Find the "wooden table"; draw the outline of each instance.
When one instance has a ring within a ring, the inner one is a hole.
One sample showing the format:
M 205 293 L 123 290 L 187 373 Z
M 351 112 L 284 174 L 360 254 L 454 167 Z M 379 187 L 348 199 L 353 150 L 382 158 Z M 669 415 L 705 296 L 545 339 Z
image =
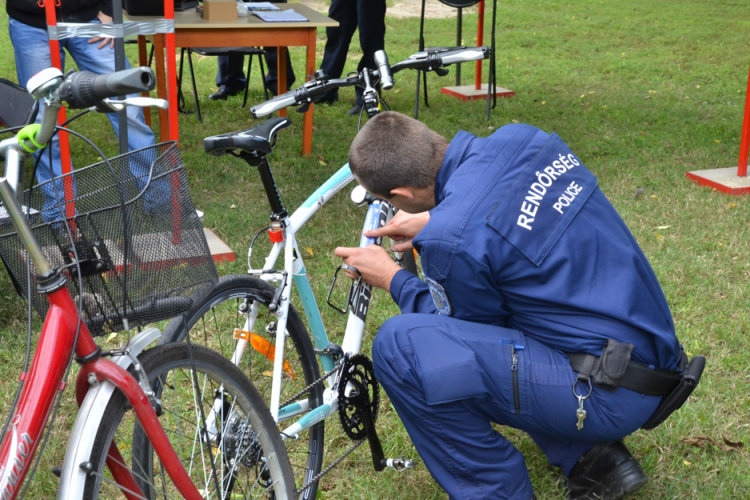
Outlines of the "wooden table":
M 338 27 L 337 22 L 300 3 L 287 4 L 276 4 L 282 9 L 293 9 L 298 13 L 307 18 L 308 22 L 265 22 L 256 16 L 241 17 L 234 21 L 210 22 L 205 20 L 193 9 L 175 13 L 174 18 L 176 47 L 216 47 L 259 46 L 284 48 L 290 46 L 307 46 L 305 75 L 312 75 L 316 69 L 315 58 L 317 27 Z M 167 80 L 165 76 L 164 35 L 154 35 L 154 42 L 157 83 L 157 91 L 160 98 L 167 99 Z M 304 115 L 302 153 L 309 154 L 312 150 L 313 104 Z M 176 141 L 177 137 L 170 137 L 168 114 L 166 110 L 160 110 L 160 133 L 163 141 L 168 138 Z M 286 82 L 286 51 L 278 50 L 278 82 L 282 82 Z M 147 61 L 144 36 L 139 36 L 139 61 L 142 66 L 147 65 Z M 137 21 L 154 19 L 147 17 L 128 16 L 130 20 Z M 176 82 L 176 75 L 170 75 L 170 81 Z M 283 110 L 278 113 L 285 116 L 287 110 Z M 170 58 L 177 54 L 168 54 Z M 226 131 L 214 131 L 220 133 Z

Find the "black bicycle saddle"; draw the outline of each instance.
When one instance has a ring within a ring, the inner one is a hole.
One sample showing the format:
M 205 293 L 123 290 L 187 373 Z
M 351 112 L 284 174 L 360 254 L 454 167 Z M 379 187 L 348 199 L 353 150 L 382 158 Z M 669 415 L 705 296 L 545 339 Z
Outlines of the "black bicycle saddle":
M 204 139 L 204 150 L 208 153 L 215 156 L 220 156 L 238 151 L 239 150 L 258 156 L 263 156 L 271 153 L 276 140 L 276 136 L 279 131 L 291 125 L 291 121 L 285 117 L 273 117 L 256 126 L 241 132 L 234 132 L 208 137 Z

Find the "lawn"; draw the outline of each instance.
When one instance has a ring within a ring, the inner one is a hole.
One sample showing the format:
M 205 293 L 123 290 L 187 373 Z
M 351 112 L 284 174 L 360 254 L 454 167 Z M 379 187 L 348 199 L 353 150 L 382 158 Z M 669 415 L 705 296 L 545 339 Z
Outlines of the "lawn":
M 750 328 L 750 260 L 748 227 L 750 204 L 748 197 L 733 197 L 694 185 L 684 176 L 687 171 L 737 166 L 749 62 L 747 4 L 735 0 L 633 1 L 588 0 L 579 2 L 506 0 L 497 3 L 497 85 L 515 90 L 515 97 L 498 100 L 489 120 L 485 121 L 486 101 L 465 102 L 440 94 L 440 86 L 455 84 L 453 73 L 444 79 L 428 76 L 430 107 L 420 107 L 420 119 L 449 139 L 460 129 L 485 137 L 506 123 L 528 123 L 558 134 L 598 178 L 600 186 L 620 213 L 650 260 L 670 304 L 680 340 L 688 353 L 706 355 L 707 367 L 701 384 L 686 406 L 655 431 L 639 431 L 625 440 L 652 480 L 633 499 L 747 499 L 750 483 L 750 355 L 746 336 Z M 237 261 L 219 266 L 220 275 L 244 272 L 246 249 L 253 234 L 265 225 L 269 211 L 256 171 L 236 159 L 208 157 L 202 150 L 202 137 L 245 129 L 257 123 L 241 105 L 242 96 L 212 103 L 206 96 L 214 90 L 215 58 L 195 59 L 204 124 L 199 123 L 194 114 L 180 114 L 180 145 L 195 205 L 206 213 L 205 222 L 237 252 Z M 344 115 L 353 103 L 353 91 L 345 91 L 336 106 L 316 106 L 313 154 L 301 157 L 302 117 L 290 109 L 293 126 L 282 133 L 270 161 L 287 207 L 295 207 L 347 159 L 348 145 L 357 132 L 356 119 Z M 322 480 L 320 498 L 441 499 L 446 497 L 423 466 L 403 475 L 373 472 L 366 447 L 360 448 Z M 313 284 L 322 298 L 339 263 L 332 253 L 336 245 L 356 245 L 365 213 L 343 194 L 326 206 L 299 236 Z M 4 272 L 0 276 L 0 404 L 0 414 L 7 415 L 23 365 L 26 345 L 26 309 Z M 68 429 L 75 415 L 70 388 L 30 490 L 31 497 L 53 498 L 57 483 L 49 468 L 62 462 Z M 560 476 L 527 435 L 501 428 L 523 452 L 539 499 L 565 498 Z M 387 17 L 386 50 L 392 63 L 408 56 L 418 47 L 419 19 Z M 378 426 L 387 456 L 417 456 L 395 412 L 383 396 Z M 109 154 L 116 154 L 117 142 L 104 117 L 88 115 L 73 127 L 94 139 Z M 411 115 L 414 105 L 414 76 L 403 71 L 386 99 L 393 109 Z M 455 19 L 428 19 L 425 31 L 428 45 L 455 45 Z M 368 325 L 367 347 L 382 321 L 399 312 L 385 294 L 377 292 Z M 6 28 L 8 19 L 3 9 L 0 21 L 0 77 L 15 80 L 14 63 Z M 333 419 L 327 425 L 328 464 L 349 445 Z M 344 326 L 338 314 L 321 305 L 334 341 L 341 338 Z M 93 154 L 74 141 L 74 164 L 83 166 L 96 160 Z M 464 43 L 475 44 L 476 14 L 465 14 Z M 256 104 L 263 99 L 258 75 L 252 74 L 249 101 Z M 304 64 L 303 49 L 291 49 L 299 85 Z M 355 39 L 346 70 L 354 70 L 361 53 Z M 474 65 L 463 65 L 463 83 L 473 82 Z M 325 31 L 319 31 L 317 61 L 321 62 Z M 187 91 L 187 107 L 192 107 L 192 94 Z M 725 439 L 745 447 L 725 445 Z

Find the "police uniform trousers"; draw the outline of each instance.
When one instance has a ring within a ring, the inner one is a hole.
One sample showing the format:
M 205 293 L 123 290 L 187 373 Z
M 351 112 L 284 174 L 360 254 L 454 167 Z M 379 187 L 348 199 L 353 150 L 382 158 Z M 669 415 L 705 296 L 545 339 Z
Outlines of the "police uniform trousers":
M 647 396 L 620 388 L 614 393 L 595 387 L 583 404 L 587 414 L 582 430 L 577 429 L 576 410 L 580 407 L 572 389 L 576 376 L 566 355 L 515 330 L 430 314 L 402 314 L 389 319 L 380 329 L 373 343 L 373 359 L 376 376 L 396 409 L 422 459 L 435 479 L 453 499 L 531 499 L 533 491 L 523 457 L 519 450 L 491 426 L 491 422 L 520 429 L 528 433 L 545 454 L 551 465 L 559 467 L 567 477 L 580 456 L 598 442 L 617 440 L 635 431 L 649 419 L 661 401 L 661 397 Z M 588 385 L 578 382 L 577 389 L 582 396 L 588 392 Z

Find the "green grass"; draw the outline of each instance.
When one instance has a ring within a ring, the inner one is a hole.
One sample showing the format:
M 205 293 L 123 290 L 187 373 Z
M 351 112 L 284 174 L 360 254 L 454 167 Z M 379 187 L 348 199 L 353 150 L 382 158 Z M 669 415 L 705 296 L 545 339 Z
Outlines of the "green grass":
M 439 94 L 441 85 L 454 85 L 453 75 L 443 79 L 429 75 L 430 108 L 421 106 L 420 119 L 450 139 L 460 128 L 484 137 L 508 122 L 529 123 L 560 135 L 597 176 L 601 187 L 621 214 L 651 262 L 670 303 L 680 340 L 691 355 L 704 354 L 708 364 L 701 384 L 687 405 L 655 431 L 635 433 L 626 440 L 652 480 L 634 499 L 745 499 L 750 485 L 750 399 L 750 357 L 747 340 L 750 323 L 750 257 L 748 251 L 750 203 L 746 197 L 730 197 L 690 183 L 685 171 L 737 166 L 748 69 L 747 33 L 750 26 L 744 1 L 608 1 L 510 0 L 499 3 L 497 18 L 497 54 L 498 84 L 516 91 L 515 98 L 499 99 L 489 121 L 484 121 L 486 102 L 464 102 Z M 269 210 L 256 171 L 235 159 L 209 157 L 202 152 L 202 137 L 248 128 L 257 123 L 241 106 L 241 97 L 213 103 L 205 97 L 214 90 L 215 59 L 195 60 L 204 124 L 198 123 L 195 115 L 180 115 L 180 140 L 195 205 L 206 212 L 205 222 L 237 252 L 237 261 L 220 266 L 220 274 L 243 272 L 249 237 L 266 224 Z M 287 207 L 295 207 L 346 160 L 349 143 L 356 133 L 356 121 L 343 113 L 353 104 L 353 90 L 343 90 L 340 104 L 316 107 L 313 155 L 300 157 L 302 117 L 290 110 L 293 126 L 283 133 L 270 160 Z M 373 473 L 366 447 L 362 447 L 322 481 L 320 498 L 436 499 L 446 497 L 423 466 L 407 474 Z M 343 195 L 331 201 L 298 236 L 314 286 L 322 297 L 338 264 L 333 247 L 356 244 L 364 213 Z M 0 278 L 0 379 L 7 381 L 0 393 L 0 413 L 6 416 L 22 366 L 25 346 L 25 304 L 17 298 L 4 273 Z M 565 498 L 559 477 L 530 439 L 521 432 L 502 429 L 524 454 L 539 499 Z M 73 411 L 71 389 L 31 490 L 36 497 L 52 498 L 57 484 L 48 467 L 61 463 Z M 395 412 L 384 397 L 378 426 L 387 456 L 417 456 Z M 386 49 L 392 62 L 410 55 L 418 45 L 419 20 L 387 18 Z M 387 99 L 392 108 L 411 115 L 414 101 L 414 75 L 401 73 Z M 77 126 L 114 154 L 117 142 L 102 116 L 83 118 Z M 455 19 L 426 21 L 426 38 L 429 45 L 455 44 Z M 385 319 L 398 312 L 384 293 L 377 293 L 368 325 L 369 340 Z M 707 435 L 721 442 L 723 432 L 730 440 L 743 442 L 746 448 L 728 452 L 711 445 L 701 450 L 681 440 Z M 328 462 L 349 445 L 332 420 L 327 427 Z M 344 333 L 340 315 L 321 304 L 334 341 Z M 0 77 L 14 79 L 13 55 L 8 49 L 0 54 Z M 472 45 L 477 17 L 466 15 L 464 41 Z M 301 48 L 291 49 L 299 84 L 305 55 Z M 252 74 L 250 103 L 263 100 L 258 75 Z M 74 144 L 78 166 L 93 162 L 93 157 Z M 354 69 L 360 55 L 355 37 L 347 69 Z M 0 41 L 9 48 L 6 32 L 7 17 L 1 13 Z M 463 83 L 473 82 L 473 67 L 463 65 Z M 317 55 L 320 62 L 326 33 L 320 30 Z

